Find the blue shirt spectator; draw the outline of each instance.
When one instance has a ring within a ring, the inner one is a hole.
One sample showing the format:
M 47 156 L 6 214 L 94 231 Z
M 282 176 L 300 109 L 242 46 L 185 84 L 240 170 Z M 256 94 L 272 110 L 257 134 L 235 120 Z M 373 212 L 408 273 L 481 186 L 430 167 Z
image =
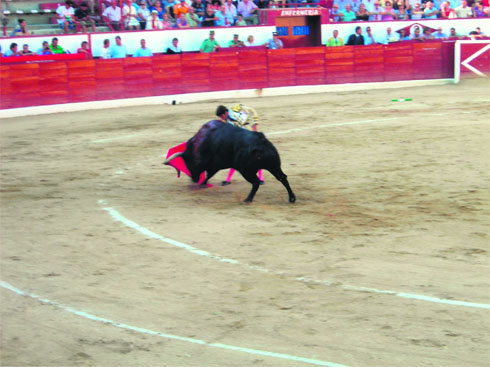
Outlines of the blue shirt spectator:
M 140 43 L 141 47 L 135 52 L 134 51 L 133 57 L 149 57 L 153 56 L 153 55 L 150 49 L 146 47 L 146 43 L 145 39 L 141 39 Z
M 127 52 L 126 47 L 122 44 L 121 37 L 117 35 L 115 39 L 117 43 L 110 48 L 110 52 L 111 58 L 124 58 L 127 56 Z

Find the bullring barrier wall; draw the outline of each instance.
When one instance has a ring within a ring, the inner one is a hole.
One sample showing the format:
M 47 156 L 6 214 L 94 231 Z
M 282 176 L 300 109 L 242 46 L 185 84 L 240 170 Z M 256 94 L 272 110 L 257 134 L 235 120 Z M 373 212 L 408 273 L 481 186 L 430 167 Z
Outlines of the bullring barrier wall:
M 427 79 L 453 78 L 454 72 L 454 41 L 435 41 L 419 43 L 406 42 L 387 45 L 300 48 L 275 50 L 260 49 L 233 51 L 229 49 L 210 54 L 186 53 L 179 55 L 159 55 L 139 58 L 78 60 L 4 65 L 0 65 L 0 109 L 7 109 L 21 107 L 80 102 L 218 91 L 345 83 L 359 83 Z

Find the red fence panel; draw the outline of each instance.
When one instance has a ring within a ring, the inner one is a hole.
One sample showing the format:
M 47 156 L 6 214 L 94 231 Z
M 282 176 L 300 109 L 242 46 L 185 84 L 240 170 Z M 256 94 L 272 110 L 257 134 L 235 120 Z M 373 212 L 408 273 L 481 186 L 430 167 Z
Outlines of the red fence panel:
M 295 49 L 280 49 L 276 50 L 267 50 L 268 68 L 268 73 L 269 87 L 292 86 L 296 84 L 295 71 Z
M 310 47 L 308 48 L 297 48 L 296 51 L 295 59 L 296 81 L 297 85 L 308 85 L 325 84 L 325 47 Z
M 182 72 L 183 72 L 181 81 L 182 91 L 184 93 L 203 92 L 207 92 L 211 90 L 210 86 L 209 63 L 210 53 L 192 53 L 190 54 L 183 54 L 181 59 L 182 65 Z
M 383 45 L 371 45 L 367 46 L 354 48 L 354 59 L 355 81 L 358 82 L 380 82 L 384 81 L 384 64 Z
M 268 85 L 267 52 L 264 48 L 260 50 L 244 50 L 239 52 L 238 58 L 239 66 L 238 64 L 239 87 L 241 89 L 257 89 L 266 88 Z
M 130 57 L 124 59 L 124 78 L 125 98 L 143 97 L 147 97 L 152 95 L 153 85 L 153 63 L 151 57 L 138 57 L 134 58 Z
M 69 98 L 71 102 L 78 102 L 95 100 L 96 98 L 95 60 L 82 60 L 78 61 L 73 61 L 67 62 L 68 82 Z
M 442 77 L 442 42 L 426 42 L 422 43 L 412 43 L 413 51 L 413 79 L 436 79 Z
M 384 73 L 385 81 L 411 80 L 412 78 L 413 50 L 411 44 L 400 43 L 396 44 L 391 44 L 383 47 L 384 63 Z
M 184 93 L 181 85 L 182 75 L 182 66 L 181 55 L 177 54 L 165 55 L 154 56 L 153 58 L 153 95 L 167 95 Z
M 235 90 L 240 88 L 238 67 L 239 63 L 238 52 L 234 50 L 232 51 L 221 51 L 210 55 L 209 67 L 210 79 L 210 89 L 218 91 L 221 90 Z
M 325 64 L 326 78 L 325 76 L 326 83 L 332 84 L 345 83 L 350 83 L 354 82 L 354 48 L 357 46 L 345 46 L 341 47 L 328 47 L 325 54 Z
M 124 90 L 124 59 L 100 59 L 96 61 L 96 82 L 97 88 L 96 92 L 97 100 L 119 99 L 125 97 Z

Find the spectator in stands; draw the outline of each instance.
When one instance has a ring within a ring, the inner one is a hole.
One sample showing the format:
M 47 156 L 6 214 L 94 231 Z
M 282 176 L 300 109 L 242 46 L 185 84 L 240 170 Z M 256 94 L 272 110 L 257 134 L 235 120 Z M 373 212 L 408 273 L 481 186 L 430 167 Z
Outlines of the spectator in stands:
M 370 12 L 372 12 L 374 8 L 374 0 L 363 0 L 362 2 L 365 6 L 367 11 Z
M 1 44 L 0 46 L 0 57 L 3 57 L 4 55 L 2 51 Z
M 259 45 L 255 43 L 253 35 L 249 35 L 247 38 L 247 40 L 245 42 L 245 46 L 250 47 L 257 46 Z
M 132 0 L 125 0 L 125 4 L 123 8 L 124 21 L 125 27 L 128 30 L 136 30 L 139 24 L 137 11 L 135 7 L 133 5 Z
M 385 3 L 385 7 L 384 11 L 381 16 L 381 20 L 388 21 L 392 21 L 397 19 L 397 15 L 396 12 L 393 7 L 391 1 L 386 1 Z
M 200 25 L 201 20 L 200 19 L 195 12 L 195 10 L 192 6 L 191 8 L 190 6 L 189 11 L 186 15 L 186 19 L 190 27 L 199 27 Z
M 149 57 L 153 56 L 153 55 L 150 49 L 146 47 L 146 43 L 145 39 L 141 39 L 140 42 L 141 47 L 133 53 L 133 57 Z
M 196 14 L 201 20 L 204 16 L 206 11 L 206 7 L 202 0 L 194 0 L 193 4 L 192 2 L 192 7 L 193 7 Z
M 489 13 L 488 10 L 486 12 L 485 10 L 481 2 L 482 1 L 477 1 L 474 3 L 473 10 L 473 14 L 475 18 L 482 18 L 488 16 Z
M 74 26 L 73 19 L 75 11 L 73 7 L 73 4 L 71 0 L 67 0 L 64 5 L 62 4 L 57 7 L 56 11 L 57 17 L 57 21 L 61 29 L 63 29 L 65 33 L 69 33 L 69 28 L 73 30 Z
M 400 0 L 398 3 L 398 8 L 396 11 L 398 21 L 399 20 L 407 20 L 409 19 L 409 15 L 407 11 L 404 3 L 403 0 Z
M 161 21 L 163 18 L 163 16 L 166 12 L 168 15 L 168 8 L 165 8 L 163 5 L 162 1 L 158 0 L 157 0 L 151 8 L 150 6 L 150 10 L 152 11 L 156 10 L 159 18 Z
M 353 10 L 352 12 L 351 6 L 350 4 L 346 4 L 342 19 L 345 22 L 350 22 L 356 20 L 356 15 Z
M 9 50 L 6 51 L 4 55 L 4 57 L 19 56 L 21 56 L 20 52 L 18 50 L 18 44 L 16 43 L 11 43 Z
M 424 40 L 434 40 L 435 38 L 430 29 L 431 28 L 425 27 L 424 26 L 423 32 L 423 36 Z
M 101 56 L 99 56 L 103 59 L 109 59 L 111 58 L 110 41 L 109 39 L 105 39 L 103 42 L 103 48 L 101 52 Z
M 28 44 L 24 44 L 23 47 L 22 51 L 20 51 L 20 53 L 22 56 L 26 56 L 35 55 L 35 53 L 29 50 L 29 46 Z
M 424 12 L 421 7 L 421 5 L 420 3 L 416 3 L 414 8 L 411 13 L 411 19 L 414 20 L 418 20 L 423 18 Z
M 355 33 L 351 35 L 350 35 L 348 40 L 347 45 L 364 45 L 365 43 L 364 38 L 362 34 L 362 28 L 359 26 L 358 25 L 355 29 Z
M 65 54 L 66 52 L 58 43 L 58 38 L 54 37 L 50 45 L 50 48 L 54 55 L 55 54 Z
M 476 27 L 475 31 L 477 32 L 478 38 L 482 38 L 485 37 L 484 33 L 482 32 L 480 27 Z
M 111 47 L 110 52 L 111 58 L 125 58 L 127 55 L 127 51 L 126 47 L 122 44 L 122 40 L 120 36 L 116 36 L 115 39 L 116 44 Z
M 451 27 L 450 29 L 450 33 L 448 38 L 451 39 L 458 39 L 462 37 L 458 34 L 457 33 L 454 27 Z
M 11 34 L 11 36 L 27 36 L 31 34 L 27 28 L 26 23 L 27 22 L 23 19 L 18 19 L 18 26 L 15 28 Z
M 384 8 L 382 7 L 381 6 L 379 1 L 378 0 L 374 0 L 374 5 L 372 11 L 370 11 L 370 16 L 369 20 L 372 21 L 378 21 L 382 20 L 382 15 L 384 12 Z
M 267 9 L 269 4 L 269 0 L 256 0 L 255 2 L 259 9 Z M 313 0 L 312 2 L 314 2 Z
M 232 15 L 226 12 L 226 6 L 222 4 L 219 11 L 215 13 L 215 19 L 216 17 L 215 24 L 217 26 L 229 26 L 233 25 L 234 21 Z
M 364 45 L 370 45 L 377 44 L 377 42 L 374 37 L 372 33 L 371 27 L 369 26 L 367 26 L 365 30 L 366 31 L 366 35 L 364 38 Z
M 339 34 L 338 30 L 334 30 L 333 33 L 333 37 L 330 37 L 327 41 L 326 45 L 327 47 L 344 46 L 344 42 L 343 39 L 338 36 Z
M 84 33 L 88 32 L 86 27 L 87 25 L 91 26 L 93 32 L 96 32 L 95 23 L 95 22 L 90 16 L 90 12 L 88 6 L 86 2 L 82 2 L 79 7 L 75 11 L 74 16 L 74 20 L 73 20 L 76 26 L 78 31 L 82 28 Z
M 187 20 L 186 15 L 185 13 L 180 13 L 179 17 L 176 21 L 176 28 L 181 29 L 191 28 Z
M 209 5 L 206 9 L 206 11 L 203 19 L 201 23 L 201 26 L 204 27 L 209 27 L 214 26 L 215 22 L 215 13 L 212 7 L 210 6 Z
M 158 17 L 158 12 L 155 10 L 154 9 L 151 13 L 150 18 L 146 23 L 146 30 L 156 30 L 163 29 L 163 27 L 162 23 Z
M 226 3 L 224 4 L 226 8 L 226 12 L 231 16 L 234 22 L 236 22 L 238 15 L 236 6 L 234 5 L 232 0 L 226 0 Z M 260 6 L 259 7 L 260 9 Z
M 162 25 L 162 29 L 166 30 L 167 29 L 172 29 L 174 28 L 172 22 L 171 22 L 169 14 L 165 13 L 163 15 L 163 19 L 161 23 Z
M 200 52 L 203 53 L 209 53 L 217 51 L 220 47 L 218 43 L 215 39 L 215 33 L 212 29 L 209 33 L 209 38 L 204 40 L 200 48 Z
M 456 14 L 454 10 L 455 9 L 450 8 L 450 5 L 448 1 L 446 1 L 441 4 L 440 18 L 446 19 L 455 18 L 456 18 Z
M 178 40 L 177 38 L 173 38 L 172 43 L 166 50 L 166 54 L 180 54 L 183 52 L 181 47 L 178 44 Z
M 439 13 L 440 13 L 435 7 L 434 9 L 434 5 L 432 1 L 428 1 L 424 10 L 424 18 L 427 19 L 437 19 Z
M 433 33 L 434 38 L 437 39 L 443 39 L 447 38 L 447 36 L 446 34 L 442 32 L 442 28 L 439 26 L 437 29 L 437 31 Z
M 102 17 L 107 24 L 109 24 L 109 26 L 115 30 L 119 31 L 121 28 L 121 11 L 120 7 L 117 6 L 116 1 L 117 0 L 112 0 L 111 2 L 111 6 L 107 7 L 104 11 L 102 15 Z
M 145 30 L 146 29 L 146 25 L 150 18 L 150 11 L 147 7 L 146 1 L 141 1 L 140 3 L 140 7 L 138 11 L 138 18 L 141 30 Z
M 399 30 L 400 37 L 400 41 L 406 41 L 410 40 L 410 38 L 408 34 L 407 36 L 405 29 L 400 29 L 402 30 Z
M 240 14 L 238 14 L 237 19 L 235 25 L 238 26 L 247 26 L 247 24 L 243 18 L 244 17 Z
M 219 0 L 212 0 L 211 5 L 211 6 L 215 12 L 219 11 L 221 6 L 221 1 Z
M 461 5 L 455 8 L 455 12 L 458 18 L 468 18 L 473 17 L 473 12 L 471 7 L 469 7 L 466 0 L 461 0 Z
M 42 46 L 37 52 L 38 55 L 50 55 L 54 53 L 50 49 L 48 41 L 43 41 Z
M 270 49 L 282 49 L 283 47 L 283 43 L 278 37 L 278 32 L 273 32 L 272 34 L 272 38 L 267 41 L 264 45 L 265 45 Z
M 333 22 L 341 22 L 343 17 L 343 13 L 339 11 L 339 5 L 334 3 L 332 9 L 329 14 L 330 14 L 330 20 Z
M 89 45 L 87 41 L 83 41 L 81 44 L 81 47 L 77 49 L 77 53 L 79 53 L 84 54 L 86 59 L 92 59 L 92 53 L 89 47 Z
M 361 3 L 358 10 L 356 14 L 356 19 L 362 21 L 368 21 L 370 15 L 366 8 L 364 3 Z
M 185 0 L 181 0 L 178 4 L 173 6 L 173 11 L 174 17 L 175 19 L 179 19 L 181 14 L 184 14 L 184 17 L 189 11 L 190 6 L 187 4 Z
M 396 32 L 392 32 L 392 28 L 387 26 L 386 33 L 384 40 L 383 39 L 381 43 L 386 44 L 392 43 L 400 41 L 400 37 L 398 33 Z
M 229 41 L 228 46 L 229 47 L 234 47 L 232 48 L 240 47 L 244 47 L 245 45 L 243 41 L 239 40 L 239 36 L 238 34 L 234 34 L 233 39 Z
M 422 34 L 421 35 L 420 26 L 419 28 L 418 26 L 414 28 L 414 33 L 411 37 L 411 40 L 424 41 L 424 38 Z
M 258 8 L 253 1 L 247 0 L 242 0 L 238 5 L 237 10 L 243 17 L 243 18 L 247 23 L 249 25 L 258 25 L 259 23 L 258 12 Z

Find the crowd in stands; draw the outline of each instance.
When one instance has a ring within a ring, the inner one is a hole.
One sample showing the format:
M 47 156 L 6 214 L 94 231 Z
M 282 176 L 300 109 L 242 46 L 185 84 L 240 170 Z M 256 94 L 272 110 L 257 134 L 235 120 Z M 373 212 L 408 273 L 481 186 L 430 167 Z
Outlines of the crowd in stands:
M 481 18 L 490 16 L 489 0 L 451 0 L 443 1 L 436 0 L 432 1 L 424 0 L 336 0 L 334 3 L 329 15 L 332 22 L 373 21 L 413 20 L 428 19 L 443 19 L 466 18 Z
M 339 35 L 338 30 L 334 30 L 332 36 L 327 41 L 326 46 L 331 47 L 348 45 L 351 46 L 359 45 L 386 44 L 405 41 L 427 41 L 441 39 L 451 39 L 455 40 L 467 37 L 471 39 L 480 39 L 486 37 L 478 26 L 475 30 L 470 32 L 468 36 L 464 35 L 459 35 L 454 27 L 450 27 L 450 34 L 445 34 L 439 26 L 436 30 L 426 27 L 422 28 L 417 25 L 413 27 L 413 33 L 409 33 L 409 30 L 401 29 L 397 32 L 393 32 L 391 27 L 387 27 L 385 35 L 381 37 L 375 37 L 373 34 L 370 26 L 366 26 L 363 33 L 362 26 L 355 26 L 355 32 L 351 35 L 349 37 L 346 42 Z
M 203 53 L 209 53 L 218 51 L 221 47 L 234 48 L 264 46 L 270 49 L 278 49 L 283 48 L 283 43 L 278 37 L 278 32 L 272 32 L 272 38 L 263 44 L 257 44 L 254 40 L 253 35 L 248 36 L 246 41 L 239 40 L 239 34 L 234 34 L 232 39 L 225 45 L 221 46 L 215 39 L 215 31 L 211 30 L 208 37 L 202 43 L 199 51 Z M 43 41 L 42 46 L 35 52 L 30 51 L 28 45 L 24 44 L 22 50 L 19 51 L 17 43 L 12 42 L 9 49 L 2 55 L 0 47 L 0 56 L 8 57 L 13 56 L 45 55 L 66 54 L 71 52 L 62 48 L 57 37 L 54 37 L 50 43 Z M 110 38 L 103 41 L 103 46 L 100 58 L 104 59 L 119 58 L 124 58 L 129 56 L 126 46 L 123 43 L 121 36 L 117 35 L 114 40 L 114 44 L 111 44 Z M 141 38 L 140 43 L 141 47 L 132 54 L 133 57 L 146 57 L 153 56 L 152 52 L 146 45 L 146 40 Z M 176 54 L 184 52 L 178 43 L 178 38 L 173 38 L 170 46 L 165 49 L 165 54 Z M 78 49 L 76 53 L 81 53 L 85 55 L 85 58 L 93 58 L 89 45 L 87 41 L 83 41 Z

